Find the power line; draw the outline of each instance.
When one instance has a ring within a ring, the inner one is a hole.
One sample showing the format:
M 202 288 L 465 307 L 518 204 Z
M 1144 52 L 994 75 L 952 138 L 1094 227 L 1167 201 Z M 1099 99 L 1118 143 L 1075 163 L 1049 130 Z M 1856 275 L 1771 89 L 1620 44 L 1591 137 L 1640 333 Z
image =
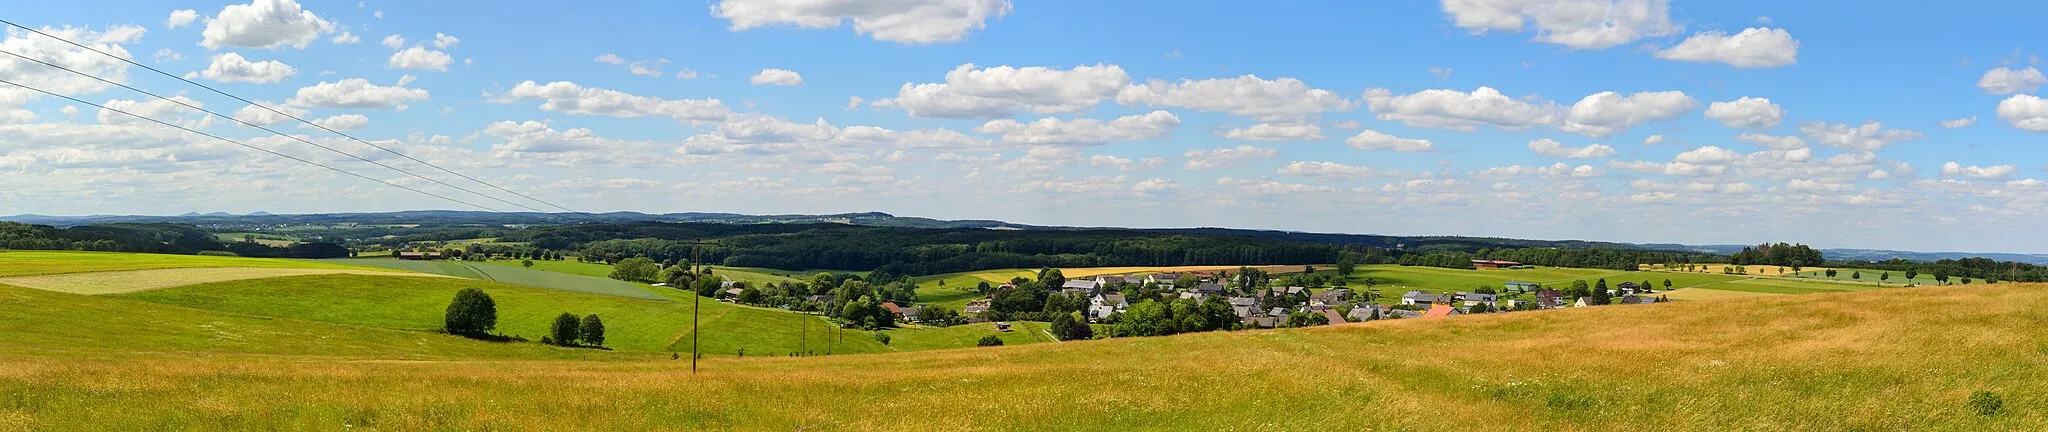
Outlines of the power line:
M 133 91 L 244 125 L 262 130 L 331 152 L 419 178 L 437 184 L 543 214 L 546 211 L 478 192 L 365 158 L 292 135 L 206 109 L 172 98 L 82 72 L 6 50 L 0 52 L 19 58 L 96 80 L 100 82 L 116 86 Z
M 461 204 L 501 213 L 505 212 L 493 208 L 397 184 L 274 151 L 179 125 L 82 100 L 77 98 L 22 84 L 0 79 L 0 83 L 22 88 L 85 105 L 138 118 L 144 120 L 245 147 L 281 157 L 386 185 Z
M 113 58 L 137 67 L 196 86 L 270 112 L 346 138 L 351 140 L 436 169 L 491 188 L 558 209 L 587 217 L 600 223 L 604 220 L 589 213 L 575 210 L 498 186 L 484 181 L 396 151 L 304 119 L 299 117 L 170 73 L 158 69 L 132 60 L 122 56 L 116 55 L 7 20 L 0 19 L 1 23 L 62 42 L 89 51 Z

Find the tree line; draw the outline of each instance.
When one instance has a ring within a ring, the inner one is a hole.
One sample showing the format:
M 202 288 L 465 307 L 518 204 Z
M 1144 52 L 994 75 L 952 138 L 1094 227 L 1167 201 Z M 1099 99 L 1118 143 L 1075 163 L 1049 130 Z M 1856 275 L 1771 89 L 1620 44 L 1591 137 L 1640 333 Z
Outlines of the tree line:
M 221 242 L 213 233 L 188 225 L 165 223 L 131 223 L 88 225 L 67 228 L 6 222 L 0 222 L 0 249 L 37 250 L 71 250 L 179 254 L 230 254 L 249 257 L 284 258 L 330 258 L 351 256 L 350 249 L 338 244 L 323 242 L 297 243 L 283 248 L 251 242 Z

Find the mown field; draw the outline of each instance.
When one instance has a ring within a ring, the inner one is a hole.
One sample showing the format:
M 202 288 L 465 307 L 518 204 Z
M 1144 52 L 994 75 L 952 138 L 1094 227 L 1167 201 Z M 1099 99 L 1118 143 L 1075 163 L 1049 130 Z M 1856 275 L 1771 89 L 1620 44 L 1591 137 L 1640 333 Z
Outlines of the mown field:
M 177 268 L 229 267 L 363 269 L 367 267 L 342 264 L 307 261 L 233 257 L 69 251 L 26 251 L 0 250 L 0 277 L 91 272 Z
M 578 274 L 538 269 L 542 262 L 536 262 L 536 269 L 520 268 L 515 261 L 512 265 L 493 265 L 460 261 L 416 261 L 385 258 L 338 258 L 313 261 L 368 267 L 378 267 L 451 276 L 560 290 L 653 300 L 663 300 L 667 298 L 649 292 L 646 286 L 605 278 L 602 274 L 595 277 L 585 277 Z
M 2037 330 L 2048 323 L 2048 285 L 2002 284 L 1989 286 L 1914 288 L 1389 321 L 1300 329 L 1231 332 L 873 355 L 811 357 L 713 356 L 693 376 L 685 361 L 610 353 L 585 361 L 594 351 L 468 341 L 436 335 L 197 311 L 130 300 L 0 288 L 0 324 L 11 334 L 50 333 L 0 340 L 0 428 L 46 430 L 270 429 L 462 430 L 1357 430 L 2048 430 L 2048 337 Z M 2001 413 L 1980 416 L 1964 404 L 1976 390 L 2001 395 Z M 60 326 L 21 318 L 51 314 L 67 319 Z M 231 323 L 233 337 L 219 337 L 215 323 Z

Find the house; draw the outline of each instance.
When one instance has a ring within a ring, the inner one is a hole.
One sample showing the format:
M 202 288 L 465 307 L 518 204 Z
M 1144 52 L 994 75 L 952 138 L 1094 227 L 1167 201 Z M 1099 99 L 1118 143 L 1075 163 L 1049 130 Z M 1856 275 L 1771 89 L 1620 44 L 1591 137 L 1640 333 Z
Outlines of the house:
M 1513 267 L 1523 265 L 1519 262 L 1495 260 L 1471 260 L 1471 264 L 1478 269 L 1497 269 Z
M 1535 283 L 1525 282 L 1511 281 L 1504 284 L 1504 292 L 1525 292 L 1534 291 L 1540 289 L 1539 285 Z
M 832 303 L 836 298 L 834 295 L 826 294 L 816 295 L 807 296 L 806 300 L 817 303 L 824 304 Z
M 1225 286 L 1220 283 L 1199 283 L 1191 291 L 1209 295 L 1221 295 L 1225 290 Z
M 1273 317 L 1260 317 L 1248 318 L 1243 321 L 1247 326 L 1251 326 L 1259 328 L 1275 328 L 1280 324 L 1285 322 L 1285 316 L 1277 318 Z
M 1124 276 L 1120 275 L 1099 275 L 1092 279 L 1100 286 L 1114 286 L 1124 283 Z
M 1122 277 L 1124 284 L 1133 285 L 1142 285 L 1147 282 L 1146 277 L 1138 275 L 1126 275 Z
M 1097 305 L 1087 308 L 1087 319 L 1091 322 L 1095 322 L 1107 319 L 1111 315 L 1115 314 L 1117 310 L 1109 306 L 1103 305 Z
M 1651 296 L 1645 295 L 1640 296 L 1632 294 L 1622 296 L 1619 304 L 1647 304 L 1656 303 L 1657 299 Z
M 1259 310 L 1257 306 L 1233 306 L 1232 308 L 1235 315 L 1242 319 L 1248 319 L 1255 318 L 1258 314 Z
M 1410 291 L 1402 296 L 1402 305 L 1426 305 L 1436 303 L 1448 303 L 1453 302 L 1451 298 L 1431 293 L 1419 291 Z
M 1068 293 L 1077 293 L 1085 297 L 1091 297 L 1099 293 L 1101 284 L 1094 280 L 1076 279 L 1066 280 L 1060 291 Z
M 1125 297 L 1119 293 L 1105 293 L 1094 296 L 1091 300 L 1091 306 L 1107 306 L 1117 311 L 1121 311 L 1128 308 L 1128 304 Z
M 1311 302 L 1315 302 L 1319 301 L 1326 305 L 1348 300 L 1351 292 L 1347 289 L 1337 288 L 1314 293 L 1309 296 Z
M 1178 294 L 1178 298 L 1196 300 L 1194 301 L 1201 302 L 1203 301 L 1209 296 L 1198 292 L 1182 292 Z
M 1266 315 L 1270 317 L 1278 317 L 1284 319 L 1289 315 L 1288 311 L 1286 309 L 1278 307 L 1274 307 L 1269 310 Z
M 901 315 L 902 307 L 901 307 L 893 302 L 882 302 L 879 306 L 890 314 L 895 315 Z
M 1553 309 L 1563 307 L 1563 292 L 1553 289 L 1543 289 L 1537 291 L 1536 307 L 1539 309 Z
M 1381 315 L 1381 311 L 1378 306 L 1370 303 L 1366 303 L 1353 308 L 1345 317 L 1347 321 L 1356 322 L 1370 321 L 1380 319 Z
M 1632 294 L 1638 292 L 1641 287 L 1636 282 L 1628 282 L 1624 281 L 1617 285 L 1619 294 Z
M 1007 332 L 1011 331 L 1011 327 L 1009 323 L 1005 322 L 995 322 L 995 328 L 1000 332 Z
M 1327 318 L 1329 324 L 1340 324 L 1348 322 L 1345 316 L 1332 309 L 1326 309 L 1320 312 L 1323 315 Z
M 1395 309 L 1386 311 L 1382 318 L 1393 319 L 1416 318 L 1422 317 L 1423 312 L 1418 311 Z
M 1145 276 L 1144 277 L 1144 282 L 1159 284 L 1167 284 L 1169 285 L 1175 283 L 1182 274 L 1178 273 L 1157 273 Z
M 972 315 L 982 314 L 988 311 L 990 302 L 988 299 L 970 301 L 963 309 L 963 314 Z
M 1580 297 L 1573 303 L 1573 307 L 1586 307 L 1591 305 L 1591 297 Z
M 1463 314 L 1460 310 L 1447 304 L 1435 304 L 1426 312 L 1421 315 L 1422 318 L 1440 318 Z
M 1519 309 L 1526 305 L 1532 302 L 1521 300 L 1508 300 L 1503 307 L 1510 310 Z
M 921 314 L 921 308 L 917 307 L 904 307 L 899 310 L 899 315 L 905 320 L 911 322 L 919 322 L 919 318 Z
M 744 291 L 739 288 L 728 288 L 720 291 L 720 298 L 736 298 L 740 296 Z
M 1476 293 L 1472 294 L 1467 294 L 1463 296 L 1463 306 L 1470 307 L 1479 304 L 1486 304 L 1490 306 L 1497 306 L 1497 297 L 1493 294 L 1481 294 Z

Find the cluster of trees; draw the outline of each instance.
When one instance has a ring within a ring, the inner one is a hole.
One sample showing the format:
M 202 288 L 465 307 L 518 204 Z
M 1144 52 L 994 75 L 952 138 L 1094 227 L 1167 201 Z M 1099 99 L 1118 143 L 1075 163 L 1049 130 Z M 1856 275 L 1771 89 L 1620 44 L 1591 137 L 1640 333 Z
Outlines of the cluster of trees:
M 1988 283 L 2000 281 L 2035 282 L 2048 282 L 2048 267 L 2020 262 L 1998 261 L 1987 258 L 1940 259 L 1931 263 L 1909 261 L 1898 259 L 1874 262 L 1866 261 L 1850 261 L 1830 262 L 1827 266 L 1863 268 L 1913 273 L 1908 279 L 1924 273 L 1934 275 L 1938 283 L 1948 284 L 1950 280 L 1982 280 Z
M 542 342 L 562 346 L 603 346 L 605 339 L 605 328 L 600 318 L 595 314 L 591 314 L 579 319 L 573 314 L 565 312 L 557 316 L 551 327 L 550 336 L 544 337 Z
M 1229 304 L 1219 296 L 1211 296 L 1200 302 L 1190 299 L 1175 299 L 1169 302 L 1150 299 L 1146 299 L 1130 306 L 1125 312 L 1112 316 L 1108 323 L 1116 336 L 1156 336 L 1217 330 L 1234 330 L 1241 326 L 1239 319 Z
M 1512 261 L 1535 266 L 1590 268 L 1636 271 L 1642 263 L 1708 262 L 1721 260 L 1714 255 L 1694 252 L 1640 249 L 1575 249 L 1544 247 L 1540 248 L 1511 248 L 1491 249 L 1482 247 L 1473 252 L 1455 251 L 1442 251 L 1425 253 L 1397 251 L 1396 263 L 1403 265 L 1440 267 L 1458 269 L 1472 269 L 1471 259 Z
M 215 255 L 233 254 L 237 256 L 279 258 L 333 258 L 351 256 L 350 250 L 340 245 L 324 242 L 297 243 L 282 248 L 253 242 L 221 242 L 213 233 L 187 225 L 164 223 L 129 223 L 89 225 L 66 228 L 8 222 L 0 222 L 0 249 L 45 250 L 74 250 L 181 254 L 196 254 L 204 252 Z
M 1738 252 L 1730 256 L 1730 262 L 1737 265 L 1771 265 L 1787 267 L 1814 267 L 1822 265 L 1824 261 L 1822 253 L 1802 244 L 1790 244 L 1781 242 L 1773 244 L 1762 244 L 1750 247 L 1744 247 Z
M 475 338 L 486 337 L 495 327 L 497 318 L 495 302 L 491 297 L 479 288 L 464 288 L 458 292 L 444 313 L 444 331 L 451 334 Z

